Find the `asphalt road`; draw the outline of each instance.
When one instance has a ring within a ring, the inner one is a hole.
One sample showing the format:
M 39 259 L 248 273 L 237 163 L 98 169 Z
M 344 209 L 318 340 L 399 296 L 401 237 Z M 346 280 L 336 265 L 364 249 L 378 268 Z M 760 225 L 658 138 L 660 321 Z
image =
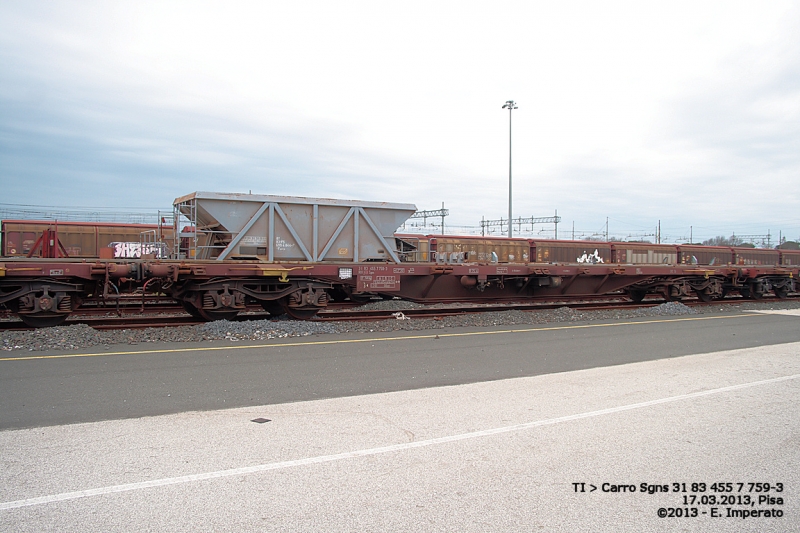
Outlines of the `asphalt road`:
M 236 343 L 208 343 L 201 345 L 137 345 L 79 352 L 20 353 L 8 352 L 0 361 L 0 429 L 26 428 L 139 417 L 362 395 L 541 375 L 703 353 L 800 341 L 798 317 L 737 312 L 717 315 L 670 317 L 583 324 L 557 324 L 524 328 L 458 329 L 426 332 L 324 336 L 268 341 L 252 347 Z
M 584 324 L 564 324 L 513 331 L 504 328 L 401 335 L 324 336 L 255 346 L 138 346 L 93 353 L 56 354 L 12 353 L 0 361 L 2 417 L 29 428 L 0 430 L 0 531 L 106 533 L 114 531 L 348 532 L 357 531 L 574 532 L 739 532 L 778 533 L 800 530 L 800 401 L 800 311 L 784 314 L 743 314 Z

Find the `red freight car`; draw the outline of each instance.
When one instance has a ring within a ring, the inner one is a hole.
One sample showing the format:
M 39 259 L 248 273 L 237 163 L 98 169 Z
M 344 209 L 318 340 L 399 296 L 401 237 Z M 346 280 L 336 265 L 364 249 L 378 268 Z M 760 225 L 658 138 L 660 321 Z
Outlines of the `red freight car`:
M 681 264 L 693 264 L 711 266 L 727 265 L 732 263 L 733 259 L 733 252 L 730 247 L 714 246 L 686 245 L 679 245 L 679 258 Z
M 734 263 L 738 265 L 776 265 L 780 264 L 780 254 L 779 250 L 769 249 L 743 248 L 733 248 L 734 258 Z
M 165 243 L 167 247 L 172 247 L 172 226 L 166 227 L 155 224 L 129 224 L 94 222 L 63 222 L 32 220 L 4 220 L 1 227 L 2 237 L 2 257 L 26 257 L 33 251 L 36 256 L 41 255 L 39 250 L 32 250 L 42 235 L 49 230 L 55 235 L 68 256 L 72 258 L 97 258 L 101 256 L 101 250 L 108 247 L 113 243 Z M 57 242 L 53 244 L 54 248 L 58 246 Z
M 800 265 L 800 250 L 785 250 L 780 250 L 781 260 L 779 265 L 788 266 L 796 266 Z
M 672 265 L 677 263 L 678 249 L 676 245 L 653 244 L 647 243 L 616 243 L 612 243 L 613 259 L 614 263 L 627 264 L 668 264 Z
M 555 241 L 537 240 L 531 242 L 531 249 L 535 249 L 535 262 L 540 263 L 612 263 L 612 251 L 610 243 L 589 241 Z

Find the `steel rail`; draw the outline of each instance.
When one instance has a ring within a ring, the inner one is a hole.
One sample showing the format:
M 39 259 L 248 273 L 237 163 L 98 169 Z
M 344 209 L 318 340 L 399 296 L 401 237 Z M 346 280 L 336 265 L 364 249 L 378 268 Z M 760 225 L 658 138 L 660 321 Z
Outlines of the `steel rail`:
M 350 321 L 374 321 L 404 318 L 412 319 L 431 318 L 435 319 L 452 316 L 514 310 L 530 312 L 541 310 L 552 310 L 566 307 L 570 309 L 586 311 L 632 309 L 652 307 L 665 303 L 664 299 L 648 298 L 640 302 L 622 300 L 619 296 L 601 301 L 595 298 L 584 301 L 564 301 L 545 303 L 470 304 L 382 310 L 351 308 L 342 307 L 338 310 L 321 311 L 312 321 L 321 322 Z M 139 329 L 151 327 L 176 327 L 202 324 L 206 322 L 190 316 L 179 309 L 175 309 L 175 314 L 147 314 L 99 317 L 82 315 L 77 313 L 68 319 L 62 326 L 85 324 L 97 330 L 130 329 Z M 773 297 L 756 300 L 745 299 L 738 297 L 730 297 L 725 299 L 703 302 L 696 298 L 683 300 L 678 302 L 690 307 L 705 307 L 719 305 L 732 305 L 746 303 L 760 303 L 769 304 L 786 301 Z M 2 320 L 0 324 L 0 331 L 31 331 L 37 329 L 27 326 L 18 320 Z M 242 322 L 274 318 L 266 312 L 251 312 L 237 316 L 233 321 Z M 796 301 L 800 295 L 793 295 L 788 301 Z M 114 313 L 110 309 L 106 313 Z

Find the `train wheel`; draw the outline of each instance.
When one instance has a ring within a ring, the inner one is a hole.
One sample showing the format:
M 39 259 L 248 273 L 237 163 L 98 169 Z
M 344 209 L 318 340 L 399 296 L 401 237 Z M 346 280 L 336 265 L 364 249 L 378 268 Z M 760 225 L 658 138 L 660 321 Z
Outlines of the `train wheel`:
M 321 308 L 315 307 L 308 307 L 298 308 L 286 307 L 286 313 L 293 318 L 300 320 L 309 320 L 316 316 L 320 309 Z
M 743 291 L 742 295 L 751 299 L 756 300 L 761 300 L 764 296 L 764 286 L 760 283 L 754 282 L 749 285 L 747 292 L 747 297 Z
M 713 297 L 704 290 L 696 290 L 695 292 L 698 298 L 701 302 L 707 303 L 712 301 Z
M 190 315 L 195 318 L 203 320 L 205 319 L 200 313 L 198 309 L 191 303 L 186 301 L 181 301 L 182 305 L 185 311 Z
M 279 301 L 275 300 L 261 302 L 262 308 L 266 311 L 273 317 L 277 317 L 286 314 L 286 311 L 283 306 Z
M 783 288 L 773 288 L 774 292 L 777 298 L 782 299 L 787 299 L 789 291 L 787 289 Z
M 662 294 L 666 302 L 679 301 L 681 300 L 680 296 L 674 295 L 672 294 L 670 285 L 666 287 L 664 287 L 664 292 L 663 290 Z
M 62 324 L 66 321 L 68 314 L 57 314 L 35 313 L 33 314 L 25 314 L 19 315 L 20 318 L 27 326 L 37 328 L 54 327 Z
M 739 290 L 740 295 L 745 299 L 749 299 L 751 296 L 751 291 L 749 287 L 741 287 Z
M 642 302 L 646 295 L 646 291 L 642 290 L 628 290 L 628 296 L 632 301 L 637 303 Z
M 239 311 L 237 310 L 217 310 L 197 309 L 200 316 L 204 319 L 208 321 L 228 320 L 229 321 L 234 319 L 238 315 Z

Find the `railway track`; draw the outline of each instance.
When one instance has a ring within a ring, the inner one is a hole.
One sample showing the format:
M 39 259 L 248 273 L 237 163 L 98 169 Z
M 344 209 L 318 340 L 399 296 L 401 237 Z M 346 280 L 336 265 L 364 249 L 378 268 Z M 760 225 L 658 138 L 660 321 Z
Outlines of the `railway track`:
M 608 299 L 595 298 L 588 301 L 487 304 L 452 304 L 445 306 L 431 306 L 402 309 L 360 309 L 344 305 L 319 313 L 312 321 L 319 322 L 354 321 L 374 321 L 394 319 L 417 319 L 424 318 L 439 319 L 450 316 L 514 310 L 534 312 L 568 307 L 574 310 L 594 311 L 599 310 L 624 310 L 652 307 L 665 303 L 663 299 L 647 299 L 641 302 L 632 302 L 620 298 Z M 153 306 L 147 308 L 144 314 L 132 307 L 125 309 L 121 315 L 110 316 L 115 313 L 113 309 L 91 309 L 86 313 L 82 310 L 69 319 L 63 326 L 84 324 L 98 330 L 133 329 L 188 326 L 206 323 L 185 313 L 177 306 Z M 692 307 L 702 307 L 739 304 L 754 301 L 736 297 L 708 302 L 692 299 L 682 300 L 682 304 Z M 257 306 L 235 318 L 234 322 L 245 322 L 273 318 L 268 313 L 255 311 Z M 11 319 L 0 321 L 0 331 L 30 331 L 36 329 L 27 326 L 20 321 Z M 776 298 L 768 298 L 759 301 L 765 303 L 773 303 L 782 301 Z M 792 297 L 793 302 L 799 297 Z

